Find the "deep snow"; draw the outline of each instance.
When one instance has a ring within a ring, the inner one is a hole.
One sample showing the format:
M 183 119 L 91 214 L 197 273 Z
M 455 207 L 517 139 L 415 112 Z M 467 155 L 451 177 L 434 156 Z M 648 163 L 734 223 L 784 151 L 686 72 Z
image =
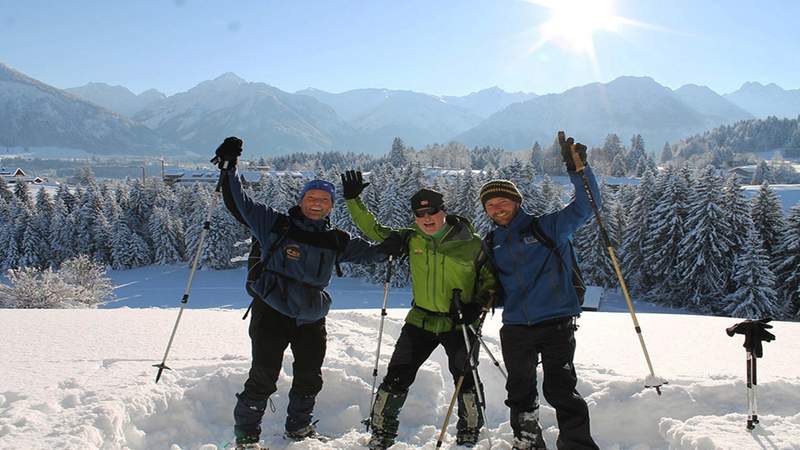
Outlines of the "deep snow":
M 151 365 L 160 362 L 178 309 L 120 309 L 106 310 L 0 310 L 0 449 L 216 449 L 231 441 L 234 393 L 241 389 L 249 364 L 249 345 L 241 309 L 186 310 L 167 363 L 175 370 L 166 372 L 159 384 L 154 384 L 155 369 Z M 759 361 L 760 383 L 758 397 L 762 425 L 751 433 L 745 430 L 744 352 L 741 336 L 729 338 L 723 330 L 737 319 L 661 314 L 638 315 L 658 375 L 670 380 L 661 397 L 642 386 L 647 370 L 628 314 L 592 312 L 581 317 L 576 364 L 580 379 L 578 388 L 590 405 L 593 433 L 602 449 L 800 449 L 800 323 L 777 322 L 774 329 L 777 340 L 765 345 L 765 357 Z M 326 445 L 315 442 L 287 443 L 281 438 L 292 359 L 288 351 L 274 400 L 278 413 L 265 415 L 263 436 L 271 449 L 358 449 L 368 437 L 359 421 L 367 415 L 379 310 L 333 310 L 328 319 L 329 346 L 323 372 L 325 382 L 316 410 L 320 430 L 337 437 Z M 421 369 L 401 416 L 400 442 L 393 449 L 432 449 L 453 388 L 441 349 Z M 488 400 L 488 430 L 497 449 L 509 449 L 511 438 L 502 377 L 482 352 L 480 368 Z M 394 309 L 387 320 L 380 370 L 383 374 L 406 310 Z M 499 312 L 485 326 L 486 341 L 499 359 Z M 544 404 L 542 415 L 545 436 L 552 449 L 556 435 L 554 411 Z M 449 433 L 445 445 L 452 446 L 454 437 Z M 485 436 L 478 448 L 488 448 Z

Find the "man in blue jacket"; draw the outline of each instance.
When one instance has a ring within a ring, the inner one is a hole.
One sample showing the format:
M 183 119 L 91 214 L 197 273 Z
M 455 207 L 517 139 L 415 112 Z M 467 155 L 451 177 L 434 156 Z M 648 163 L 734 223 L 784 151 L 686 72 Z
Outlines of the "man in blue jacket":
M 259 271 L 248 285 L 248 291 L 254 298 L 249 330 L 252 346 L 252 365 L 242 393 L 238 394 L 234 414 L 237 449 L 259 449 L 260 426 L 269 396 L 275 392 L 285 350 L 290 345 L 294 356 L 292 385 L 288 395 L 289 399 L 285 429 L 287 438 L 298 440 L 317 435 L 311 420 L 316 396 L 322 388 L 321 368 L 326 350 L 325 318 L 330 308 L 331 296 L 323 289 L 328 286 L 334 269 L 341 262 L 369 263 L 385 260 L 392 242 L 384 246 L 372 246 L 364 240 L 350 237 L 346 232 L 331 228 L 328 217 L 334 205 L 335 185 L 323 180 L 308 181 L 300 194 L 299 204 L 283 214 L 263 204 L 255 202 L 244 193 L 235 171 L 236 162 L 242 151 L 242 140 L 230 136 L 216 151 L 217 157 L 228 164 L 222 179 L 223 195 L 232 214 L 247 226 L 262 249 L 260 263 L 250 270 Z
M 592 208 L 572 153 L 579 155 L 595 199 L 599 201 L 600 197 L 594 175 L 586 164 L 586 147 L 570 138 L 561 144 L 561 152 L 575 190 L 574 200 L 560 211 L 536 218 L 522 209 L 523 198 L 515 185 L 507 180 L 492 180 L 481 187 L 480 198 L 486 213 L 497 227 L 485 237 L 486 248 L 503 292 L 504 309 L 500 334 L 503 355 L 508 374 L 506 403 L 510 410 L 510 420 L 514 435 L 513 449 L 546 449 L 538 419 L 538 395 L 536 385 L 536 368 L 540 354 L 543 368 L 543 391 L 546 401 L 555 408 L 560 432 L 557 441 L 558 449 L 598 449 L 590 434 L 588 407 L 575 388 L 577 381 L 573 360 L 576 345 L 574 336 L 575 326 L 574 321 L 581 311 L 580 304 L 573 282 L 573 254 L 570 241 L 572 234 L 591 217 Z

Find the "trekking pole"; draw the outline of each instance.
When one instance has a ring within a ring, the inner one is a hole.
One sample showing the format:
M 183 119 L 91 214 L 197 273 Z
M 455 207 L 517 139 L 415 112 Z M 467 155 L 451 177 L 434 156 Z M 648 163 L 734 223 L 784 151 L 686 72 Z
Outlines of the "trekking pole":
M 614 248 L 603 225 L 598 206 L 585 171 L 583 162 L 577 152 L 575 144 L 571 144 L 571 154 L 576 168 L 576 172 L 581 174 L 584 189 L 587 193 L 599 228 L 601 237 L 606 247 L 628 307 L 647 365 L 649 369 L 650 375 L 645 381 L 645 387 L 651 387 L 655 389 L 659 396 L 661 395 L 661 386 L 668 383 L 666 380 L 656 377 L 650 357 L 646 347 L 641 328 L 637 318 L 631 298 L 618 262 Z M 566 143 L 564 131 L 558 131 L 558 140 L 560 145 L 565 145 Z
M 381 318 L 379 327 L 378 340 L 375 356 L 375 362 L 372 375 L 373 375 L 370 408 L 370 417 L 363 420 L 362 423 L 365 423 L 367 433 L 370 426 L 372 411 L 374 406 L 376 382 L 378 374 L 378 369 L 381 347 L 382 336 L 384 327 L 385 318 L 387 314 L 387 306 L 389 287 L 391 276 L 393 256 L 389 255 L 387 263 L 386 278 L 385 277 L 383 303 L 381 313 Z
M 217 200 L 217 196 L 212 194 L 212 201 L 207 213 L 198 241 L 197 250 L 195 254 L 185 290 L 181 300 L 181 306 L 175 323 L 173 328 L 161 363 L 152 366 L 159 369 L 156 376 L 155 382 L 158 383 L 164 369 L 170 370 L 172 369 L 165 364 L 181 318 L 188 301 L 193 280 L 200 257 L 202 253 L 204 240 L 210 228 L 211 217 L 216 206 Z M 215 189 L 215 193 L 220 193 L 222 180 L 225 175 L 228 165 L 228 161 L 224 161 Z M 219 161 L 219 157 L 216 157 L 210 161 L 216 165 Z
M 748 415 L 746 428 L 752 431 L 759 422 L 757 410 L 757 359 L 763 356 L 763 350 L 762 341 L 769 342 L 775 339 L 775 335 L 766 330 L 773 327 L 767 323 L 773 319 L 769 318 L 763 318 L 758 320 L 747 320 L 736 324 L 726 329 L 726 333 L 732 337 L 736 334 L 741 334 L 745 335 L 745 339 L 744 346 L 746 350 L 746 384 L 748 408 Z
M 484 419 L 484 426 L 486 421 L 486 412 L 484 399 L 480 386 L 480 382 L 477 371 L 477 364 L 473 364 L 477 356 L 478 345 L 470 345 L 465 325 L 461 327 L 465 343 L 467 354 L 467 367 L 471 369 L 475 388 L 479 406 L 481 408 Z M 465 375 L 463 374 L 459 376 L 456 385 L 455 390 L 451 399 L 441 431 L 437 440 L 436 448 L 441 448 L 452 411 L 457 398 L 462 386 Z M 460 299 L 461 293 L 461 289 L 453 288 L 453 301 L 459 321 L 463 323 L 463 316 Z M 490 298 L 490 302 L 483 311 L 480 318 L 477 330 L 481 330 L 487 313 L 491 306 L 494 298 Z M 489 442 L 489 447 L 491 450 L 492 444 L 491 436 L 488 433 L 488 425 L 487 428 L 487 435 Z

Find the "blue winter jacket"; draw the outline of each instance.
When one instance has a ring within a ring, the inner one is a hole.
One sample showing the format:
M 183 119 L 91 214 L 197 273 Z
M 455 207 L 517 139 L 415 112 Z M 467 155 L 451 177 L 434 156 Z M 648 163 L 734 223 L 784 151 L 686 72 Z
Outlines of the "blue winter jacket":
M 228 185 L 236 207 L 262 248 L 261 258 L 263 271 L 251 287 L 251 291 L 257 293 L 258 297 L 274 309 L 289 317 L 295 318 L 298 325 L 315 322 L 324 317 L 330 309 L 331 296 L 323 289 L 329 285 L 336 261 L 362 263 L 378 262 L 386 259 L 386 255 L 378 252 L 365 239 L 351 238 L 340 253 L 332 249 L 322 248 L 294 240 L 281 231 L 273 229 L 279 216 L 284 215 L 270 207 L 252 200 L 244 192 L 234 170 L 228 170 L 227 175 Z M 303 215 L 298 205 L 289 210 L 288 219 L 298 228 L 307 231 L 331 231 L 329 220 L 311 220 Z M 279 245 L 271 255 L 269 251 L 274 242 L 281 238 Z
M 575 196 L 568 206 L 557 212 L 538 217 L 542 232 L 554 241 L 563 258 L 563 266 L 555 252 L 536 239 L 531 230 L 532 215 L 520 210 L 508 226 L 496 226 L 491 244 L 493 257 L 499 281 L 504 291 L 503 323 L 531 325 L 547 320 L 578 315 L 582 311 L 572 283 L 572 253 L 569 248 L 569 241 L 573 233 L 592 216 L 592 208 L 580 174 L 570 171 L 570 179 L 575 188 Z M 585 168 L 595 199 L 600 203 L 600 196 L 595 178 L 590 168 Z

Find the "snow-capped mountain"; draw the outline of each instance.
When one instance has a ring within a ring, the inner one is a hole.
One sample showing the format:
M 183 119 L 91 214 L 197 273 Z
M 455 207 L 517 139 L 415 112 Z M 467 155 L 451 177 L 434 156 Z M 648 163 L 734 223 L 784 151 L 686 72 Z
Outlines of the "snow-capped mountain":
M 748 82 L 743 84 L 741 88 L 723 96 L 730 101 L 760 118 L 764 118 L 768 116 L 776 116 L 780 118 L 796 118 L 800 113 L 800 89 L 786 90 L 773 83 L 767 85 L 763 85 L 757 82 Z
M 548 94 L 520 103 L 516 103 L 493 115 L 477 126 L 454 138 L 468 145 L 492 145 L 512 149 L 529 148 L 534 141 L 550 144 L 554 138 L 557 130 L 563 129 L 583 142 L 594 145 L 601 144 L 610 132 L 626 138 L 634 134 L 641 134 L 647 142 L 657 144 L 678 139 L 722 123 L 735 121 L 741 117 L 720 118 L 698 111 L 683 101 L 679 95 L 648 77 L 620 77 L 606 84 L 594 83 L 568 90 L 560 94 Z M 703 109 L 716 110 L 708 105 Z
M 154 89 L 147 90 L 137 95 L 124 86 L 112 86 L 105 83 L 92 82 L 82 86 L 64 89 L 65 91 L 127 117 L 131 117 L 139 111 L 160 101 L 166 98 L 164 94 Z
M 163 143 L 156 134 L 144 126 L 94 104 L 31 78 L 0 62 L 0 145 L 11 147 L 54 147 L 79 149 L 108 154 L 125 152 L 154 153 L 162 148 Z
M 436 142 L 445 142 L 457 134 L 479 123 L 482 117 L 462 107 L 435 96 L 411 91 L 380 89 L 358 89 L 335 94 L 315 89 L 306 89 L 297 93 L 311 96 L 330 106 L 355 129 L 356 135 L 352 143 L 354 150 L 383 153 L 389 147 L 394 137 L 401 137 L 408 144 L 419 147 Z
M 533 93 L 517 92 L 510 93 L 503 90 L 496 86 L 471 93 L 465 96 L 443 96 L 442 99 L 450 104 L 461 107 L 481 117 L 485 118 L 501 110 L 514 103 L 526 101 L 536 97 L 537 95 Z
M 693 84 L 687 84 L 673 92 L 682 102 L 703 115 L 709 120 L 710 127 L 716 126 L 722 123 L 729 123 L 733 121 L 754 119 L 753 115 L 707 87 Z
M 308 96 L 288 93 L 263 83 L 248 82 L 232 73 L 226 73 L 213 80 L 203 82 L 188 91 L 174 95 L 136 114 L 134 118 L 164 136 L 193 151 L 200 153 L 212 150 L 227 136 L 236 135 L 242 138 L 251 155 L 270 154 L 298 151 L 321 151 L 339 148 L 350 139 L 351 131 L 332 108 Z

